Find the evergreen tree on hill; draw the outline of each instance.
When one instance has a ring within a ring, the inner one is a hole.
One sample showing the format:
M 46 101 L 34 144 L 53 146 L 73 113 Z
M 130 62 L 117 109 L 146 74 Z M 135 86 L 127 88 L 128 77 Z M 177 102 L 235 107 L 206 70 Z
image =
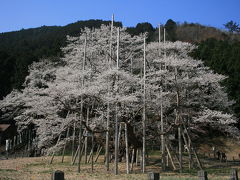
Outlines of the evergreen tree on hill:
M 230 21 L 225 24 L 224 25 L 226 29 L 228 29 L 229 32 L 234 33 L 232 32 L 240 33 L 240 29 L 239 24 L 238 25 L 235 21 L 234 23 L 232 20 Z
M 171 19 L 170 19 L 166 22 L 165 26 L 167 34 L 167 39 L 170 41 L 176 41 L 177 39 L 176 31 L 177 27 L 177 26 L 176 22 Z

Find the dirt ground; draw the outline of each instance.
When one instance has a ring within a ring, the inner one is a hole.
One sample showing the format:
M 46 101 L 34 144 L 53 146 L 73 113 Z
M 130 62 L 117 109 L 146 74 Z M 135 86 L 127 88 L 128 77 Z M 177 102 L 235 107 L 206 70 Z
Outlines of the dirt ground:
M 6 160 L 0 160 L 0 180 L 50 180 L 53 172 L 57 170 L 64 171 L 66 180 L 130 180 L 147 180 L 147 172 L 159 172 L 162 180 L 198 180 L 197 173 L 199 169 L 196 162 L 195 165 L 195 169 L 188 170 L 188 165 L 187 154 L 185 151 L 184 162 L 184 169 L 181 174 L 177 171 L 173 171 L 170 161 L 169 163 L 169 170 L 162 172 L 159 157 L 161 152 L 155 151 L 148 153 L 150 154 L 148 163 L 146 169 L 146 173 L 142 174 L 140 167 L 135 165 L 131 174 L 126 174 L 126 166 L 125 162 L 119 163 L 119 175 L 114 175 L 113 170 L 113 163 L 110 164 L 110 171 L 106 171 L 103 161 L 103 156 L 100 156 L 99 161 L 94 164 L 94 172 L 91 171 L 91 164 L 87 164 L 81 163 L 81 172 L 77 174 L 77 165 L 71 165 L 71 156 L 66 156 L 63 163 L 61 163 L 61 156 L 56 156 L 54 159 L 53 164 L 49 164 L 50 157 L 19 158 Z M 228 160 L 227 162 L 221 162 L 215 158 L 211 152 L 212 142 L 215 142 L 216 140 L 209 141 L 199 147 L 199 156 L 203 165 L 205 170 L 208 172 L 208 176 L 210 180 L 225 180 L 229 179 L 230 172 L 232 168 L 236 168 L 240 171 L 240 160 L 238 156 L 240 149 L 238 143 L 230 139 L 218 139 L 219 143 L 215 143 L 216 149 L 223 151 L 227 154 Z
M 51 165 L 48 164 L 50 157 L 26 158 L 20 158 L 8 160 L 0 160 L 0 180 L 6 179 L 31 180 L 51 180 L 51 175 L 55 170 L 59 170 L 64 171 L 66 180 L 71 180 L 79 179 L 84 180 L 94 180 L 119 179 L 146 179 L 146 175 L 141 174 L 139 167 L 135 168 L 133 174 L 127 175 L 124 169 L 125 167 L 125 163 L 120 163 L 119 170 L 120 175 L 116 176 L 113 173 L 113 164 L 111 165 L 109 173 L 105 168 L 102 162 L 94 164 L 94 170 L 92 173 L 90 164 L 85 165 L 85 163 L 81 164 L 81 172 L 77 174 L 77 165 L 71 165 L 70 158 L 72 157 L 67 156 L 64 161 L 64 163 L 61 163 L 61 157 L 57 156 Z M 151 166 L 151 170 L 158 170 Z
M 193 180 L 198 179 L 196 175 L 197 174 L 197 170 L 187 172 L 187 171 L 180 174 L 177 172 L 172 172 L 172 171 L 161 173 L 160 166 L 156 164 L 147 166 L 147 171 L 145 174 L 142 174 L 139 165 L 137 168 L 135 165 L 133 172 L 127 176 L 125 168 L 125 163 L 119 163 L 119 175 L 114 175 L 113 170 L 113 164 L 111 164 L 110 171 L 106 171 L 102 161 L 94 164 L 94 170 L 92 173 L 90 164 L 85 165 L 83 162 L 81 165 L 81 172 L 77 174 L 77 165 L 72 166 L 70 162 L 70 158 L 68 155 L 65 159 L 64 163 L 61 163 L 61 157 L 57 156 L 54 160 L 53 164 L 48 164 L 50 157 L 24 158 L 19 158 L 7 160 L 0 160 L 0 180 L 50 180 L 52 172 L 59 170 L 64 171 L 66 180 L 105 180 L 109 179 L 124 180 L 130 179 L 131 180 L 146 180 L 148 172 L 160 172 L 161 176 L 161 179 L 169 180 L 173 180 L 177 179 L 182 180 L 184 179 L 189 180 Z M 209 173 L 209 178 L 216 180 L 220 180 L 229 179 L 228 175 L 230 170 L 226 163 L 216 163 L 214 167 L 207 165 L 207 159 L 202 161 L 209 167 L 205 167 Z M 239 168 L 239 164 L 231 164 L 232 167 Z M 216 168 L 217 170 L 213 169 Z

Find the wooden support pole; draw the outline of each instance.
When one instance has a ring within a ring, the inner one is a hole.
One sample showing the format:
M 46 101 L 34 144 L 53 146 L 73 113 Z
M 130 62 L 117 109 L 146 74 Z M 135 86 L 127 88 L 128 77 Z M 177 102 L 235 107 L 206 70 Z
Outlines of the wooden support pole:
M 142 172 L 142 149 L 139 149 L 138 155 L 138 159 L 139 163 L 138 163 L 141 169 Z
M 82 159 L 83 153 L 85 146 L 84 142 L 82 142 L 82 147 L 80 157 L 80 162 Z
M 169 147 L 170 153 L 171 151 L 173 156 L 177 161 L 178 165 L 180 166 L 180 162 L 177 155 L 173 149 L 173 148 L 170 143 L 168 144 L 167 145 L 168 149 Z M 169 141 L 169 140 L 168 139 L 168 141 Z
M 98 162 L 97 161 L 99 157 L 103 147 L 101 145 L 99 149 L 97 152 L 96 157 L 94 162 Z
M 161 54 L 160 48 L 161 38 L 161 26 L 162 25 L 158 24 L 159 36 L 158 47 L 158 51 L 160 57 Z
M 105 153 L 105 162 L 106 170 L 109 171 L 109 117 L 110 111 L 109 106 L 110 106 L 108 101 L 107 108 L 107 125 L 106 138 Z
M 93 155 L 93 150 L 92 147 L 88 158 L 88 162 L 89 164 Z
M 169 157 L 167 153 L 165 157 L 166 157 L 166 167 L 169 167 Z
M 88 142 L 88 138 L 87 133 L 88 133 L 86 129 L 86 132 L 85 135 L 86 133 L 85 142 L 84 156 L 85 158 L 84 162 L 86 165 L 87 161 L 87 156 Z M 89 115 L 89 106 L 87 109 L 87 115 L 86 124 L 88 127 Z
M 68 139 L 67 141 L 67 139 L 69 136 L 69 129 L 70 129 L 68 126 L 66 137 L 66 141 L 63 148 L 62 154 L 62 158 L 61 162 L 63 163 L 65 154 L 65 151 Z
M 74 156 L 73 155 L 72 165 L 74 165 L 77 157 L 78 156 L 79 148 L 79 144 L 77 148 L 77 149 Z
M 119 154 L 118 139 L 118 119 L 117 114 L 118 110 L 117 112 L 118 109 L 116 104 L 116 109 L 115 113 L 116 111 L 115 124 L 115 155 L 114 168 L 114 172 L 116 176 L 118 173 L 118 160 L 119 160 L 118 158 Z
M 164 26 L 164 44 L 166 41 L 166 30 Z
M 119 174 L 118 173 L 118 168 L 119 154 L 118 139 L 118 127 L 119 127 L 118 123 L 119 125 L 118 120 L 118 104 L 116 101 L 115 108 L 115 155 L 114 170 L 115 175 Z M 117 71 L 119 68 L 119 45 L 120 41 L 119 43 L 120 39 L 120 30 L 118 27 L 117 36 Z
M 182 164 L 182 135 L 181 137 L 182 133 L 182 127 L 181 124 L 178 128 L 178 144 L 179 142 L 178 146 L 179 150 L 179 155 L 180 169 L 180 174 L 182 171 L 182 167 L 183 169 Z
M 130 171 L 129 168 L 129 153 L 128 138 L 127 123 L 125 123 L 125 137 L 126 151 L 126 171 L 128 175 Z
M 71 158 L 72 156 L 71 160 L 73 163 L 74 153 L 75 145 L 75 141 L 76 127 L 76 123 L 74 122 L 73 132 L 72 143 L 72 154 Z M 76 114 L 75 117 L 76 119 Z
M 189 133 L 184 123 L 183 122 L 183 126 L 188 138 L 188 141 L 190 141 L 192 145 L 192 150 L 197 160 L 197 162 L 199 166 L 200 169 L 202 170 L 202 168 L 203 170 L 202 165 L 197 153 L 196 152 L 195 148 L 193 146 Z
M 146 101 L 145 103 L 146 99 L 145 100 L 146 92 L 146 83 L 145 85 L 146 77 L 146 39 L 144 36 L 144 53 L 143 68 L 144 66 L 143 75 L 144 86 L 143 89 L 143 112 L 142 127 L 142 131 L 143 135 L 142 140 L 143 142 L 142 146 L 143 144 L 142 151 L 142 173 L 145 173 L 145 162 L 146 146 L 146 111 L 145 113 L 146 109 Z
M 162 93 L 162 89 L 160 92 L 161 103 L 160 107 L 161 121 L 161 148 L 162 160 L 161 164 L 162 162 L 162 170 L 165 171 L 166 169 L 166 160 L 165 145 L 165 141 L 163 133 L 164 132 L 164 128 L 163 115 L 163 104 Z
M 80 166 L 81 162 L 81 147 L 82 149 L 81 145 L 82 133 L 82 118 L 81 116 L 80 121 L 79 136 L 79 147 L 78 152 L 79 150 L 78 155 L 78 173 L 80 173 L 80 168 L 81 164 Z
M 87 162 L 89 163 L 91 159 L 93 153 L 92 150 L 91 150 L 88 157 L 88 161 Z
M 97 155 L 97 154 L 99 151 L 101 147 L 100 145 L 97 145 L 97 150 L 95 155 Z
M 178 109 L 175 110 L 176 122 L 174 123 L 178 124 L 178 151 L 180 166 L 180 173 L 182 173 L 182 167 L 183 169 L 182 164 L 183 164 L 182 159 L 182 122 L 180 121 L 179 114 L 179 109 Z M 179 108 L 179 92 L 177 84 L 178 84 L 178 80 L 177 78 L 178 74 L 177 67 L 175 67 L 175 75 L 176 91 L 176 102 L 177 108 Z M 165 33 L 165 28 L 164 30 L 164 35 Z
M 22 132 L 20 132 L 19 135 L 19 142 L 21 145 L 22 141 Z
M 174 170 L 176 170 L 176 166 L 175 165 L 171 154 L 167 144 L 166 145 L 166 149 L 170 159 L 170 161 Z
M 192 163 L 193 161 L 191 153 L 191 148 L 190 143 L 188 143 L 187 139 L 184 133 L 184 132 L 183 130 L 182 135 L 183 139 L 186 147 L 187 147 L 187 149 L 189 156 L 189 169 L 193 168 L 192 167 Z
M 135 163 L 137 167 L 138 165 L 138 159 L 139 149 L 137 149 L 136 152 L 136 162 Z
M 53 151 L 50 162 L 48 163 L 51 164 L 52 164 L 55 154 L 55 151 Z M 60 134 L 57 141 L 56 146 L 58 144 L 61 138 L 61 134 Z
M 78 173 L 80 173 L 81 155 L 81 145 L 82 133 L 82 129 L 83 113 L 83 96 L 81 96 L 81 106 L 80 121 L 79 139 L 79 145 L 78 160 Z M 84 44 L 84 56 L 82 65 L 82 69 L 83 71 L 85 70 L 86 56 L 87 39 L 87 35 L 86 33 Z M 82 86 L 83 88 L 84 84 L 84 77 L 81 79 L 82 81 L 81 87 Z
M 114 18 L 114 14 L 112 14 L 111 28 L 110 38 L 109 51 L 110 56 L 109 61 L 109 67 L 111 67 L 111 63 L 113 62 L 111 62 L 112 54 L 112 40 L 113 32 Z
M 120 121 L 119 125 L 118 136 L 118 147 L 120 147 L 121 134 L 122 128 L 122 123 Z
M 131 170 L 130 170 L 132 173 L 133 169 L 134 161 L 135 151 L 133 147 L 132 151 L 131 164 Z
M 77 156 L 79 155 L 79 146 L 78 144 L 77 150 L 76 150 L 72 164 L 73 166 L 75 164 Z M 85 146 L 84 143 L 80 142 L 82 143 L 82 146 L 80 152 L 80 162 L 83 154 L 84 146 Z
M 109 134 L 110 118 L 110 103 L 108 100 L 107 105 L 107 125 L 106 129 L 107 129 L 106 133 L 106 137 L 105 154 L 105 162 L 106 170 L 109 171 Z M 110 56 L 108 64 L 109 65 L 109 69 L 111 68 L 111 64 L 112 52 L 112 41 L 113 27 L 114 19 L 114 15 L 112 15 L 111 29 L 110 38 L 109 52 Z M 109 90 L 109 83 L 108 86 L 108 96 L 110 95 Z
M 91 169 L 93 173 L 94 163 L 93 159 L 94 145 L 94 134 L 92 131 L 91 139 L 92 145 L 91 143 L 92 151 L 91 164 Z

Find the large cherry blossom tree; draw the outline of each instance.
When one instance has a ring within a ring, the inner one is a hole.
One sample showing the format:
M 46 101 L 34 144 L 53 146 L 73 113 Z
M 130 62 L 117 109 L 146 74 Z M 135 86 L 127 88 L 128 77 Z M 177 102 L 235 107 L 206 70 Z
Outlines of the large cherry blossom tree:
M 223 132 L 238 134 L 238 130 L 234 126 L 236 119 L 232 113 L 231 106 L 234 102 L 229 101 L 228 97 L 220 83 L 226 77 L 215 73 L 204 65 L 202 61 L 192 59 L 188 54 L 196 47 L 188 43 L 179 42 L 149 43 L 146 47 L 146 63 L 143 62 L 143 40 L 145 35 L 132 36 L 127 33 L 124 28 L 120 29 L 119 44 L 116 27 L 103 26 L 98 29 L 84 29 L 78 37 L 67 37 L 68 45 L 62 49 L 64 57 L 53 60 L 45 59 L 30 66 L 29 73 L 24 84 L 25 88 L 20 91 L 15 90 L 0 102 L 1 111 L 7 116 L 12 115 L 17 122 L 20 131 L 32 123 L 36 127 L 38 148 L 46 148 L 49 152 L 62 148 L 67 139 L 63 139 L 55 146 L 57 139 L 75 124 L 80 127 L 80 122 L 84 125 L 83 127 L 92 132 L 106 132 L 109 126 L 109 133 L 113 136 L 115 118 L 127 125 L 129 136 L 129 143 L 135 148 L 140 148 L 143 134 L 141 121 L 143 108 L 145 108 L 146 122 L 146 140 L 156 138 L 163 132 L 168 132 L 169 128 L 180 121 L 187 124 L 189 130 L 195 133 L 199 132 L 205 127 L 211 127 Z M 164 123 L 162 131 L 160 131 L 161 122 Z M 145 71 L 145 79 L 142 78 Z

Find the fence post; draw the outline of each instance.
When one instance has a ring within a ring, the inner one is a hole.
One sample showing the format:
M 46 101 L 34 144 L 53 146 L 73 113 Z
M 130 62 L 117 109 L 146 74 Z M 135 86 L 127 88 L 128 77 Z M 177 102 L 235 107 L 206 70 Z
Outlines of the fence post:
M 201 171 L 198 171 L 198 174 L 199 180 L 208 180 L 207 173 L 207 172 L 203 170 L 199 170 Z
M 158 173 L 153 172 L 149 172 L 148 175 L 149 178 L 147 179 L 152 180 L 160 180 L 160 174 Z
M 230 180 L 238 180 L 238 173 L 237 169 L 231 169 L 230 174 Z
M 55 171 L 54 171 L 52 175 L 52 180 L 64 180 L 64 172 L 59 170 Z

